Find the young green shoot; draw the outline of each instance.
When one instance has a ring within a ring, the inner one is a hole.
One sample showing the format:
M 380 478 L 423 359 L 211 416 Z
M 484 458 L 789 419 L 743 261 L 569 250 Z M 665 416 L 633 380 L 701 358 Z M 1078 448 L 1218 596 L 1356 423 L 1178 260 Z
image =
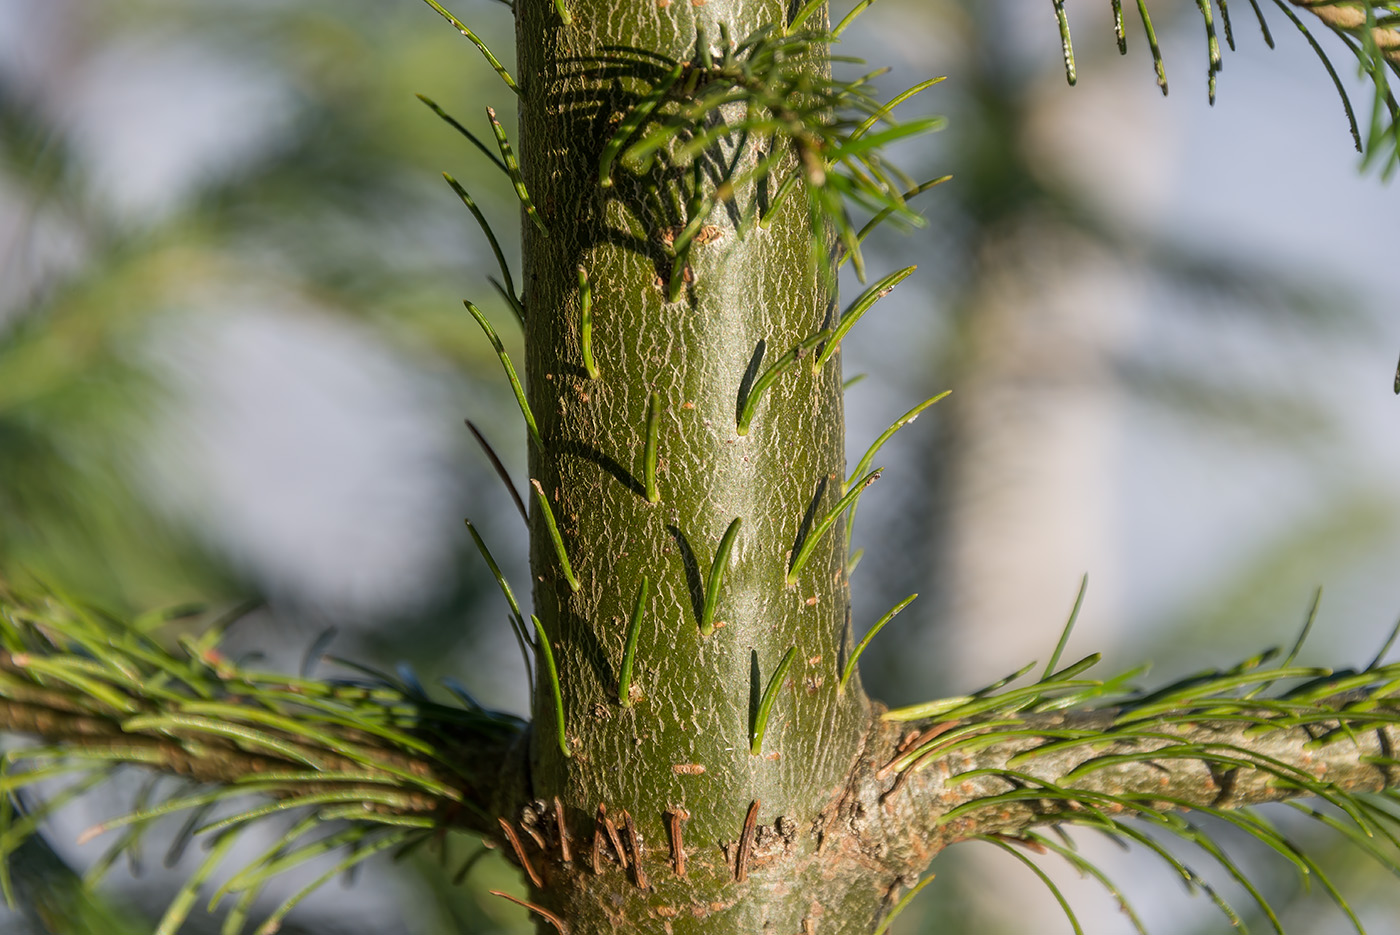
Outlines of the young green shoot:
M 151 731 L 165 733 L 176 731 L 201 732 L 235 741 L 242 746 L 258 747 L 303 764 L 314 769 L 323 769 L 326 765 L 299 746 L 246 726 L 228 724 L 216 719 L 176 715 L 151 714 L 128 719 L 121 724 L 123 732 Z
M 533 645 L 532 638 L 525 628 L 522 611 L 508 582 L 504 577 L 485 542 L 469 518 L 465 522 L 473 540 L 502 592 L 511 611 L 510 622 L 521 653 L 528 679 L 533 680 L 533 671 L 527 646 Z M 533 683 L 530 692 L 533 694 Z
M 952 391 L 946 390 L 921 402 L 898 418 L 872 443 L 855 467 L 852 476 L 861 476 L 868 470 L 874 458 L 883 445 L 901 429 L 916 420 L 924 410 L 946 397 Z M 853 528 L 858 502 L 852 504 L 846 527 L 845 548 L 849 555 Z M 854 570 L 854 559 L 848 563 L 848 573 Z
M 1164 97 L 1168 94 L 1168 85 L 1164 63 L 1154 26 L 1146 4 L 1146 0 L 1136 0 L 1153 60 L 1158 84 Z
M 810 250 L 815 269 L 830 277 L 828 231 L 844 246 L 863 282 L 863 266 L 849 205 L 894 213 L 917 226 L 921 220 L 906 208 L 900 190 L 911 183 L 886 158 L 887 143 L 942 127 L 941 118 L 921 118 L 898 124 L 891 117 L 892 108 L 918 91 L 914 88 L 887 105 L 876 100 L 867 86 L 883 69 L 850 80 L 813 73 L 802 63 L 812 45 L 833 41 L 871 1 L 861 0 L 832 32 L 810 26 L 809 20 L 821 6 L 808 2 L 793 14 L 793 23 L 809 22 L 807 28 L 763 26 L 735 45 L 722 30 L 719 55 L 699 28 L 694 53 L 655 81 L 623 116 L 618 129 L 605 146 L 599 166 L 599 183 L 607 188 L 619 161 L 630 171 L 644 175 L 663 151 L 675 169 L 696 165 L 713 146 L 727 139 L 771 143 L 757 163 L 728 166 L 713 181 L 712 194 L 686 210 L 688 236 L 677 237 L 667 293 L 675 302 L 686 280 L 690 239 L 716 204 L 729 200 L 751 182 L 767 181 L 773 194 L 757 223 L 763 227 L 801 181 L 814 234 Z M 709 117 L 721 105 L 734 104 L 736 117 L 716 125 Z M 658 117 L 665 101 L 679 106 Z M 740 215 L 744 219 L 757 214 L 757 204 Z M 879 122 L 889 127 L 872 133 Z
M 464 301 L 465 306 L 483 330 L 502 364 L 525 421 L 531 441 L 535 444 L 538 451 L 544 452 L 544 444 L 528 402 L 521 382 L 499 337 L 483 313 L 471 301 Z
M 800 342 L 766 369 L 751 385 L 741 404 L 736 421 L 736 432 L 740 435 L 747 435 L 758 404 L 766 390 L 781 376 L 793 367 L 805 352 L 830 338 L 831 329 L 822 329 Z
M 155 930 L 154 935 L 174 935 L 186 920 L 197 898 L 199 889 L 224 860 L 240 835 L 233 833 L 225 833 L 217 839 L 208 856 L 176 893 Z
M 477 35 L 435 0 L 424 1 L 446 20 L 479 49 L 490 65 L 512 91 L 518 95 L 522 92 L 517 84 L 497 58 Z
M 660 503 L 660 497 L 657 474 L 660 422 L 660 395 L 654 391 L 649 394 L 646 435 L 644 453 L 644 482 L 647 502 L 655 504 Z
M 525 323 L 526 313 L 520 297 L 505 287 L 497 278 L 488 274 L 486 278 L 488 282 L 512 311 L 523 330 Z
M 1320 585 L 1315 591 L 1313 599 L 1307 612 L 1303 626 L 1290 651 L 1283 661 L 1279 664 L 1279 668 L 1286 669 L 1292 666 L 1311 632 L 1317 617 L 1323 593 L 1323 589 Z M 1243 697 L 1252 698 L 1266 690 L 1273 683 L 1269 682 L 1262 682 L 1247 693 Z
M 66 683 L 117 712 L 127 714 L 133 714 L 140 710 L 139 706 L 120 691 L 105 684 L 101 680 L 83 675 L 83 671 L 91 671 L 100 667 L 91 661 L 66 658 L 52 658 L 24 653 L 15 653 L 10 656 L 15 667 L 38 673 L 50 679 Z
M 806 20 L 820 8 L 827 0 L 809 0 L 796 14 L 788 24 L 784 32 L 790 35 L 800 31 Z
M 625 707 L 630 707 L 632 703 L 630 693 L 633 669 L 637 643 L 649 589 L 649 579 L 644 575 L 639 586 L 632 613 L 620 672 L 618 700 Z
M 592 293 L 591 286 L 585 267 L 579 266 L 577 272 L 580 308 L 580 339 L 582 356 L 586 372 L 589 378 L 595 380 L 601 375 L 594 359 L 592 348 Z
M 903 896 L 885 917 L 872 935 L 885 935 L 893 921 L 899 914 L 903 912 L 918 894 L 935 879 L 935 875 L 930 873 Z
M 867 646 L 882 629 L 887 624 L 919 596 L 915 592 L 896 605 L 874 624 L 855 648 L 845 666 L 838 685 L 838 691 L 844 690 L 847 683 L 856 670 L 857 661 Z
M 77 843 L 82 845 L 99 836 L 117 828 L 144 824 L 156 818 L 231 798 L 248 795 L 266 789 L 273 788 L 273 784 L 245 783 L 238 787 L 222 787 L 185 796 L 174 796 L 160 803 L 107 819 L 86 829 L 78 836 Z
M 878 111 L 865 119 L 851 135 L 852 140 L 861 137 L 873 127 L 879 121 L 889 119 L 889 115 L 896 107 L 925 90 L 946 80 L 946 76 L 938 76 L 922 81 L 902 92 L 880 107 Z
M 1275 49 L 1275 42 L 1270 29 L 1257 0 L 1250 0 L 1250 2 L 1261 30 L 1262 35 L 1268 48 L 1272 50 Z
M 487 106 L 486 112 L 502 158 L 515 191 L 527 215 L 543 236 L 548 237 L 549 232 L 531 199 L 522 175 L 519 163 L 514 155 L 503 127 L 498 119 L 494 108 Z
M 1274 0 L 1277 6 L 1302 34 L 1323 64 L 1331 79 L 1342 101 L 1350 126 L 1354 144 L 1358 152 L 1363 151 L 1363 145 L 1354 110 L 1345 87 L 1325 51 L 1304 23 L 1283 0 Z M 1396 121 L 1396 127 L 1400 131 L 1400 121 Z
M 231 893 L 253 889 L 276 873 L 277 869 L 284 867 L 285 853 L 298 840 L 319 825 L 318 816 L 313 812 L 293 825 L 258 856 L 226 880 L 210 897 L 209 911 L 216 909 L 224 897 Z M 339 838 L 348 833 L 348 829 L 339 835 L 334 835 L 329 839 L 321 839 L 322 842 Z
M 865 290 L 848 308 L 842 315 L 820 353 L 816 355 L 813 364 L 814 371 L 821 369 L 834 354 L 843 338 L 870 308 L 916 270 L 918 266 L 911 266 L 885 276 Z
M 273 935 L 280 930 L 282 921 L 288 913 L 313 892 L 335 877 L 380 852 L 396 846 L 414 834 L 412 830 L 392 832 L 387 836 L 353 850 L 350 854 L 284 901 L 264 922 L 254 935 Z
M 553 513 L 542 485 L 538 480 L 532 478 L 531 482 L 536 495 L 536 501 L 539 505 L 564 575 L 571 589 L 576 592 L 581 589 L 581 584 L 574 574 L 565 549 L 564 544 Z
M 950 394 L 952 390 L 946 390 L 926 399 L 907 411 L 886 428 L 868 448 L 855 467 L 852 476 L 860 476 L 868 471 L 874 458 L 884 444 L 901 429 L 917 420 L 921 413 Z
M 489 149 L 483 141 L 462 124 L 449 114 L 432 99 L 420 93 L 415 95 L 419 100 L 432 110 L 434 114 L 462 135 L 492 161 L 503 174 L 509 175 L 505 165 L 494 152 Z
M 876 1 L 874 0 L 860 0 L 845 16 L 831 32 L 833 40 L 838 39 L 843 32 L 847 28 L 870 6 Z
M 279 846 L 248 865 L 218 891 L 210 905 L 211 910 L 224 892 L 255 892 L 271 878 L 343 847 L 354 846 L 377 830 L 372 825 L 356 825 L 293 850 L 286 850 L 306 833 L 300 823 L 279 842 Z
M 757 222 L 758 228 L 767 228 L 772 218 L 776 216 L 777 212 L 787 197 L 795 188 L 800 178 L 800 173 L 795 171 L 788 174 L 780 184 L 771 199 L 768 209 Z M 841 262 L 845 261 L 847 255 L 843 254 Z
M 1140 918 L 1119 887 L 1095 864 L 1078 853 L 1074 848 L 1074 842 L 1069 838 L 1067 833 L 1062 833 L 1063 844 L 1057 842 L 1051 838 L 1033 831 L 1023 831 L 1023 838 L 1033 846 L 1037 845 L 1060 856 L 1074 867 L 1082 877 L 1086 875 L 1094 878 L 1106 891 L 1129 921 L 1137 935 L 1149 935 L 1148 931 Z
M 1084 935 L 1084 931 L 1064 894 L 1044 870 L 1035 862 L 1015 848 L 996 837 L 988 835 L 977 835 L 976 839 L 994 845 L 1010 854 L 1033 872 L 1053 895 L 1076 935 Z
M 339 790 L 290 797 L 240 812 L 198 828 L 200 834 L 217 834 L 265 817 L 305 807 L 354 803 L 364 806 L 375 804 L 406 811 L 411 805 L 411 799 L 402 792 L 351 787 Z
M 855 483 L 828 513 L 815 523 L 792 560 L 786 579 L 786 585 L 791 586 L 796 584 L 800 572 L 821 539 L 832 528 L 843 512 L 853 504 L 866 487 L 880 478 L 883 468 L 877 468 Z
M 1222 68 L 1221 52 L 1215 26 L 1213 11 L 1210 0 L 1197 0 L 1198 8 L 1202 15 L 1207 36 L 1208 54 L 1208 85 L 1209 103 L 1213 106 L 1216 96 L 1217 74 Z
M 1064 0 L 1054 0 L 1054 8 L 1058 22 L 1063 54 L 1066 78 L 1069 85 L 1074 86 L 1077 82 L 1077 75 L 1071 34 L 1067 15 L 1064 8 Z
M 572 16 L 567 8 L 565 0 L 554 0 L 554 5 L 563 25 L 567 26 L 572 24 Z
M 538 617 L 532 614 L 531 618 L 537 635 L 537 643 L 540 648 L 551 687 L 556 717 L 557 739 L 562 754 L 566 757 L 571 757 L 565 733 L 565 725 L 561 686 L 551 645 L 543 626 Z
M 1087 590 L 1088 574 L 1084 573 L 1078 592 L 1069 617 L 1062 631 L 1056 646 L 1043 672 L 1042 680 L 1048 679 L 1053 674 L 1078 618 Z
M 714 631 L 715 615 L 719 598 L 733 545 L 743 520 L 737 516 L 729 525 L 722 537 L 709 571 L 700 621 L 700 633 L 707 637 Z
M 614 135 L 604 147 L 599 164 L 599 185 L 605 189 L 614 185 L 611 176 L 612 166 L 631 138 L 663 100 L 684 72 L 685 63 L 678 63 L 666 76 L 645 95 L 623 120 Z
M 872 231 L 892 215 L 897 210 L 893 207 L 885 207 L 875 214 L 857 233 L 855 238 L 858 245 L 864 241 Z M 944 175 L 922 183 L 902 193 L 901 200 L 907 201 L 926 191 L 952 179 L 952 175 Z M 838 270 L 850 258 L 850 254 L 843 252 L 837 262 Z
M 488 459 L 499 478 L 508 491 L 520 515 L 528 528 L 528 513 L 523 500 L 510 477 L 503 463 L 485 437 L 472 420 L 468 419 L 465 423 Z
M 788 650 L 775 670 L 763 692 L 754 720 L 751 731 L 751 754 L 756 756 L 761 754 L 762 746 L 772 708 L 787 672 L 797 654 L 797 649 L 794 645 Z
M 1385 657 L 1400 636 L 1400 620 L 1399 618 L 1372 660 L 1363 671 L 1370 672 L 1381 666 Z
M 504 282 L 504 293 L 512 299 L 512 306 L 523 326 L 523 311 L 518 308 L 518 300 L 514 300 L 515 293 L 514 282 L 500 244 L 483 213 L 463 186 L 449 173 L 444 172 L 443 177 L 473 215 L 486 237 L 500 269 Z
M 693 166 L 693 191 L 687 202 L 686 209 L 687 223 L 675 237 L 671 245 L 674 254 L 667 290 L 667 298 L 671 303 L 678 300 L 689 271 L 690 246 L 714 208 L 714 198 L 706 193 L 702 164 L 696 161 Z

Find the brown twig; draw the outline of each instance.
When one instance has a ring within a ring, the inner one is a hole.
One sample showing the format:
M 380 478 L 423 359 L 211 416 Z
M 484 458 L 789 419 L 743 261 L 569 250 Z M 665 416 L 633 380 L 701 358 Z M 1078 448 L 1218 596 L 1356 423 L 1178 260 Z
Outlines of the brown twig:
M 958 721 L 946 721 L 935 724 L 920 734 L 907 739 L 900 746 L 895 757 L 875 774 L 876 779 L 882 781 L 887 777 L 894 766 L 905 753 L 917 749 L 926 744 L 957 725 Z
M 514 851 L 521 866 L 525 870 L 533 885 L 538 888 L 543 886 L 543 882 L 533 867 L 527 856 L 518 836 L 512 825 L 503 818 L 497 818 L 498 822 Z
M 629 865 L 628 859 L 615 825 L 607 815 L 606 805 L 600 802 L 599 811 L 599 818 L 611 844 L 623 869 L 628 869 Z
M 592 839 L 591 854 L 591 862 L 594 873 L 597 875 L 602 873 L 601 856 L 602 838 L 601 824 L 595 816 L 595 825 Z
M 690 818 L 690 813 L 683 806 L 671 810 L 668 814 L 671 838 L 671 852 L 676 875 L 683 878 L 686 873 L 686 854 L 683 839 L 683 823 Z
M 649 883 L 643 865 L 643 844 L 630 812 L 624 809 L 621 813 L 628 838 L 632 851 L 632 861 L 635 883 L 640 889 L 649 889 Z
M 548 850 L 544 837 L 540 830 L 532 826 L 522 822 L 521 827 L 537 845 L 543 853 Z
M 748 810 L 740 838 L 736 862 L 736 882 L 741 883 L 746 881 L 748 873 L 748 865 L 753 845 L 757 815 L 760 804 L 760 800 L 753 800 Z
M 572 861 L 564 810 L 560 797 L 555 796 L 553 800 L 562 861 L 567 865 Z
M 566 923 L 556 915 L 536 904 L 523 900 L 501 891 L 491 889 L 489 894 L 501 897 L 539 915 L 551 924 L 562 935 L 568 935 L 569 929 Z

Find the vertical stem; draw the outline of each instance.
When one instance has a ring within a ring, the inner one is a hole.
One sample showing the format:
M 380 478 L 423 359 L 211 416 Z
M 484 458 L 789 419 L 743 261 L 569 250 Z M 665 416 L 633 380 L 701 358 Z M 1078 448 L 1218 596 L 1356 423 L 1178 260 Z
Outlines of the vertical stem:
M 685 834 L 694 842 L 732 841 L 754 799 L 807 829 L 834 800 L 861 742 L 870 709 L 861 691 L 838 692 L 834 665 L 850 647 L 842 535 L 817 536 L 797 587 L 784 586 L 790 557 L 814 517 L 827 516 L 839 499 L 845 471 L 840 366 L 798 367 L 769 386 L 745 436 L 736 432 L 736 412 L 753 373 L 825 327 L 834 298 L 810 263 L 812 234 L 805 198 L 791 198 L 767 216 L 765 230 L 738 235 L 737 224 L 757 196 L 753 186 L 735 192 L 732 206 L 708 197 L 699 207 L 660 166 L 644 177 L 620 160 L 611 167 L 609 188 L 599 185 L 599 162 L 618 125 L 612 115 L 627 113 L 674 70 L 659 62 L 689 60 L 698 28 L 742 38 L 763 24 L 785 22 L 785 0 L 713 0 L 701 6 L 640 0 L 573 0 L 573 24 L 565 29 L 548 3 L 516 3 L 522 93 L 519 147 L 523 180 L 544 224 L 523 224 L 527 392 L 544 444 L 530 453 L 530 475 L 546 489 L 580 589 L 562 577 L 543 509 L 532 514 L 531 558 L 536 612 L 552 639 L 562 687 L 562 717 L 574 756 L 566 758 L 546 733 L 533 736 L 531 773 L 536 795 L 559 796 L 572 814 L 594 814 L 600 803 L 632 813 L 643 838 L 664 841 L 666 807 L 685 805 L 691 815 Z M 645 576 L 651 583 L 649 605 L 634 634 L 633 658 L 647 659 L 648 693 L 618 713 L 615 664 L 627 651 L 634 587 Z M 734 517 L 744 516 L 744 536 L 728 557 L 721 600 L 726 624 L 704 639 L 700 632 L 708 560 Z M 775 688 L 761 756 L 751 756 L 751 661 L 774 667 L 792 649 L 788 672 Z M 591 304 L 608 308 L 607 326 L 590 334 L 591 355 L 607 365 L 596 380 L 579 366 L 580 266 L 587 269 Z M 667 246 L 699 223 L 708 230 L 689 250 L 689 273 L 670 302 L 671 258 Z M 537 895 L 542 903 L 583 913 L 591 874 Z M 653 461 L 660 399 L 667 401 L 666 492 L 660 506 Z M 758 930 L 763 924 L 736 907 L 719 932 Z M 801 931 L 804 906 L 766 917 L 781 930 Z M 687 880 L 719 873 L 712 856 L 691 862 Z M 542 689 L 534 704 L 540 724 L 553 720 L 552 701 Z M 715 156 L 750 161 L 761 157 L 720 143 Z M 790 154 L 774 176 L 784 178 L 797 163 Z M 815 848 L 815 836 L 803 836 L 795 848 Z M 643 478 L 628 472 L 641 461 Z
M 592 298 L 591 287 L 586 270 L 579 266 L 578 276 L 580 311 L 580 335 L 581 351 L 586 373 L 590 379 L 598 379 L 601 374 L 596 364 L 592 351 Z
M 637 643 L 649 589 L 649 580 L 644 576 L 641 581 L 634 605 L 631 621 L 629 625 L 627 641 L 620 670 L 618 699 L 620 704 L 627 706 L 632 705 L 630 691 Z
M 657 477 L 660 419 L 660 399 L 658 394 L 654 392 L 649 395 L 645 448 L 644 453 L 644 478 L 646 497 L 649 503 L 656 504 L 661 502 Z

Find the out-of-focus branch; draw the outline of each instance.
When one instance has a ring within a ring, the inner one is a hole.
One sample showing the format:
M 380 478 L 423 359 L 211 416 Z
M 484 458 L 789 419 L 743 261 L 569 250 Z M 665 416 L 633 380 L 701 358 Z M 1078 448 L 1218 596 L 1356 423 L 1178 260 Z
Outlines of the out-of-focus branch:
M 1037 852 L 1054 851 L 1085 870 L 1083 857 L 1034 830 L 1041 825 L 1085 825 L 1152 850 L 1192 884 L 1208 885 L 1158 840 L 1172 835 L 1198 848 L 1244 883 L 1245 873 L 1197 821 L 1205 814 L 1248 833 L 1311 875 L 1322 870 L 1251 807 L 1312 796 L 1316 805 L 1299 806 L 1300 812 L 1350 837 L 1390 870 L 1400 873 L 1400 757 L 1400 664 L 1381 665 L 1385 649 L 1365 669 L 1338 671 L 1294 664 L 1302 638 L 1281 664 L 1271 665 L 1279 650 L 1270 650 L 1229 669 L 1203 671 L 1151 692 L 1131 687 L 1143 668 L 1104 680 L 1085 677 L 1100 659 L 1095 654 L 1054 671 L 1059 652 L 1038 682 L 1013 686 L 1030 668 L 973 693 L 882 713 L 867 740 L 864 757 L 824 827 L 830 839 L 890 868 L 909 884 L 945 846 L 969 839 L 1018 842 Z M 1234 912 L 1212 892 L 1227 916 Z
M 523 730 L 519 721 L 474 707 L 440 705 L 385 677 L 323 682 L 244 670 L 225 659 L 215 647 L 217 633 L 178 641 L 179 650 L 170 649 L 147 628 L 104 618 L 56 600 L 21 600 L 0 592 L 0 732 L 37 737 L 42 749 L 15 748 L 6 755 L 0 781 L 10 791 L 25 786 L 27 774 L 14 766 L 28 762 L 31 771 L 60 760 L 97 769 L 125 763 L 276 800 L 335 806 L 360 803 L 373 820 L 492 831 L 513 749 Z
M 1400 769 L 1392 758 L 1400 737 L 1400 707 L 1380 711 L 1390 723 L 1347 726 L 1342 718 L 1263 730 L 1250 721 L 1198 719 L 1176 711 L 1134 725 L 1131 737 L 1115 737 L 1116 711 L 1031 716 L 1017 727 L 1027 736 L 1005 740 L 975 752 L 930 753 L 903 773 L 891 773 L 893 794 L 904 808 L 916 803 L 909 816 L 938 847 L 982 833 L 1012 835 L 1038 824 L 1096 818 L 1096 812 L 1118 816 L 1189 809 L 1226 810 L 1312 795 L 1348 802 L 1356 794 L 1379 792 L 1400 783 Z M 1098 734 L 1087 742 L 1057 740 L 1060 735 Z
M 394 789 L 394 801 L 373 806 L 378 814 L 429 817 L 442 823 L 484 832 L 494 828 L 487 817 L 514 735 L 439 737 L 439 742 L 452 745 L 450 766 L 443 762 L 448 756 L 422 756 L 349 727 L 321 727 L 317 744 L 276 728 L 241 729 L 237 713 L 231 710 L 211 724 L 196 716 L 183 721 L 179 703 L 151 708 L 150 713 L 122 719 L 82 710 L 83 704 L 65 693 L 17 685 L 10 677 L 25 669 L 9 654 L 0 651 L 0 732 L 32 736 L 48 748 L 61 747 L 75 760 L 138 765 L 202 783 L 241 785 L 279 799 L 323 793 L 331 786 L 347 794 Z M 251 720 L 259 715 L 260 703 L 249 700 L 247 713 Z M 10 753 L 13 760 L 24 760 L 23 748 Z M 149 727 L 137 727 L 143 718 L 154 723 Z M 354 750 L 353 759 L 337 751 Z
M 1330 27 L 1349 32 L 1359 37 L 1367 28 L 1367 15 L 1364 2 L 1348 2 L 1336 0 L 1290 0 L 1294 5 L 1304 8 Z M 1400 64 L 1400 29 L 1379 25 L 1369 31 L 1377 46 L 1390 61 Z

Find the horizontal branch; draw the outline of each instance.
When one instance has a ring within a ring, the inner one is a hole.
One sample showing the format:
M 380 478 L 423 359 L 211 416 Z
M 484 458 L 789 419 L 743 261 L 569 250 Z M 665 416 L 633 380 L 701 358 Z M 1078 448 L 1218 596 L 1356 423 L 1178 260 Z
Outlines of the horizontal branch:
M 122 720 L 73 710 L 76 706 L 60 695 L 43 701 L 44 692 L 32 692 L 27 701 L 0 697 L 0 732 L 35 737 L 48 748 L 59 744 L 75 760 L 92 760 L 96 765 L 126 763 L 205 783 L 225 785 L 256 784 L 260 792 L 275 798 L 288 798 L 324 792 L 333 781 L 341 791 L 395 788 L 398 803 L 375 806 L 380 815 L 435 816 L 440 822 L 480 831 L 491 830 L 486 818 L 512 737 L 481 743 L 480 737 L 456 741 L 452 769 L 436 759 L 407 753 L 389 743 L 379 744 L 354 729 L 332 727 L 323 731 L 329 739 L 320 750 L 281 730 L 259 730 L 257 734 L 276 740 L 286 753 L 275 752 L 256 740 L 213 736 L 200 727 L 162 726 L 149 731 L 124 729 Z M 0 653 L 0 672 L 15 671 L 8 654 Z M 353 759 L 334 752 L 341 745 L 360 754 Z M 154 709 L 153 717 L 178 716 L 174 706 L 166 711 Z M 0 696 L 16 695 L 11 685 L 0 685 Z M 11 751 L 10 760 L 24 760 L 24 748 Z M 363 781 L 346 783 L 337 776 L 363 776 Z M 272 779 L 293 774 L 297 779 Z
M 1316 794 L 1344 797 L 1381 791 L 1400 783 L 1400 772 L 1392 758 L 1400 740 L 1400 708 L 1390 708 L 1390 724 L 1346 726 L 1344 718 L 1265 730 L 1251 721 L 1196 719 L 1191 713 L 1169 712 L 1149 722 L 1135 723 L 1130 736 L 1115 737 L 1115 724 L 1122 713 L 1114 710 L 1033 716 L 1014 725 L 1027 736 L 1002 741 L 973 752 L 929 753 L 893 779 L 899 795 L 920 805 L 918 822 L 928 839 L 944 844 L 982 834 L 1013 835 L 1032 826 L 1076 818 L 1100 809 L 1113 814 L 1201 809 L 1233 809 Z M 1054 739 L 1061 734 L 1088 732 L 1101 738 L 1083 744 Z
M 831 838 L 911 882 L 943 848 L 966 839 L 1019 840 L 1035 851 L 1059 846 L 1034 831 L 1040 825 L 1083 825 L 1144 845 L 1194 882 L 1200 879 L 1162 848 L 1157 837 L 1174 836 L 1198 847 L 1233 873 L 1242 872 L 1187 812 L 1209 815 L 1255 837 L 1310 874 L 1314 864 L 1250 807 L 1313 796 L 1319 807 L 1301 806 L 1302 813 L 1357 841 L 1370 855 L 1400 874 L 1400 757 L 1400 664 L 1380 665 L 1380 656 L 1364 669 L 1338 671 L 1294 664 L 1303 636 L 1281 664 L 1271 664 L 1281 651 L 1272 649 L 1229 669 L 1202 671 L 1149 693 L 1131 686 L 1143 668 L 1104 680 L 1085 677 L 1100 659 L 1095 654 L 1051 672 L 1029 685 L 1014 685 L 1031 667 L 969 695 L 883 712 L 873 726 L 862 761 L 823 828 Z
M 231 663 L 216 650 L 217 628 L 170 650 L 147 629 L 95 615 L 55 600 L 22 600 L 0 590 L 0 694 L 0 732 L 37 738 L 43 747 L 13 749 L 5 755 L 0 781 L 10 791 L 27 784 L 21 764 L 62 760 L 94 770 L 129 764 L 278 801 L 340 803 L 366 802 L 369 819 L 382 823 L 406 820 L 489 832 L 509 790 L 502 782 L 524 727 L 519 721 L 480 708 L 437 704 L 410 687 L 370 671 L 354 679 L 320 681 L 246 670 Z

